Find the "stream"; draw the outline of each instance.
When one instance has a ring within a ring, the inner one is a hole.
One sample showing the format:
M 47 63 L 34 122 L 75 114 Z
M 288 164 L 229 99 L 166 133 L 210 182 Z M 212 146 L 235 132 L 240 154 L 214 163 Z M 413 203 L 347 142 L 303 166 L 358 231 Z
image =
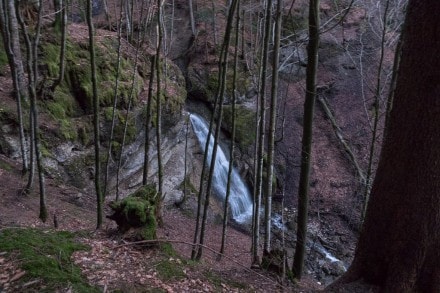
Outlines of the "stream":
M 233 168 L 231 180 L 229 202 L 232 218 L 239 223 L 244 223 L 252 218 L 252 213 L 253 205 L 250 192 L 239 175 L 239 174 L 235 168 Z M 215 160 L 213 181 L 213 185 L 215 193 L 224 202 L 226 195 L 226 190 L 228 175 L 229 161 L 220 146 L 218 146 L 217 153 Z M 207 136 L 208 138 L 209 127 L 206 121 L 196 114 L 190 114 L 190 119 L 195 133 L 201 148 L 205 151 L 206 142 Z M 214 143 L 214 137 L 211 133 L 210 137 L 208 151 L 208 162 L 210 165 Z
M 232 172 L 231 184 L 229 202 L 232 218 L 239 224 L 249 223 L 252 218 L 253 206 L 251 194 L 235 168 Z M 218 146 L 214 169 L 213 186 L 216 195 L 224 202 L 226 195 L 227 177 L 229 165 L 229 161 L 220 146 Z M 339 259 L 334 256 L 319 243 L 312 243 L 309 238 L 308 244 L 309 249 L 317 251 L 322 259 L 317 269 L 324 263 L 331 264 L 333 268 L 338 263 L 336 267 L 343 271 L 346 270 L 345 264 Z M 206 140 L 208 136 L 209 128 L 208 123 L 202 118 L 195 114 L 190 114 L 190 118 L 193 129 L 202 150 L 204 150 L 206 145 Z M 272 218 L 273 229 L 281 230 L 287 233 L 288 229 L 283 221 L 282 216 L 277 213 L 273 213 Z M 212 162 L 211 161 L 214 142 L 214 137 L 211 133 L 208 151 L 208 163 Z M 264 212 L 264 208 L 261 208 L 260 212 Z

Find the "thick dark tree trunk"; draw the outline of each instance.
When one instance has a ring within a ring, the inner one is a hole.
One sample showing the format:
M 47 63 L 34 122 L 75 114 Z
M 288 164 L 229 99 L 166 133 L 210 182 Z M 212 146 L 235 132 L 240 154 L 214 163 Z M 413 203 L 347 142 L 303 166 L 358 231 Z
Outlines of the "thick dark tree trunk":
M 440 2 L 436 0 L 419 1 L 409 0 L 400 67 L 394 97 L 394 104 L 387 122 L 387 130 L 366 216 L 353 263 L 348 272 L 330 288 L 334 289 L 343 284 L 362 279 L 366 282 L 380 286 L 384 292 L 440 292 L 440 126 L 440 60 L 439 56 L 440 44 L 440 27 L 437 20 L 440 9 Z
M 298 224 L 297 235 L 292 271 L 296 279 L 301 279 L 303 271 L 304 258 L 306 250 L 307 232 L 309 187 L 311 163 L 311 153 L 313 129 L 313 121 L 316 96 L 316 85 L 318 61 L 319 37 L 319 28 L 320 24 L 319 11 L 319 0 L 309 0 L 309 40 L 307 50 L 308 59 L 306 73 L 306 95 L 304 104 L 303 133 L 302 138 L 301 161 L 298 195 L 298 213 L 297 220 Z

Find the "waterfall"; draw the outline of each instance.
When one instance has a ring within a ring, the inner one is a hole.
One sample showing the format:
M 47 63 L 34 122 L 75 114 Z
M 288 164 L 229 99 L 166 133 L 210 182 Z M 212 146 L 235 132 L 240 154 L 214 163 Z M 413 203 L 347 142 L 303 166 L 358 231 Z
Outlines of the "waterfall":
M 232 218 L 239 223 L 243 223 L 252 217 L 252 212 L 253 206 L 249 190 L 248 189 L 239 175 L 235 168 L 232 171 L 230 191 L 229 202 Z M 213 181 L 214 192 L 224 201 L 226 196 L 227 178 L 229 165 L 229 161 L 226 157 L 220 146 L 218 146 L 217 154 L 215 162 Z M 206 145 L 206 141 L 209 130 L 208 124 L 200 117 L 194 114 L 190 114 L 190 117 L 193 128 L 202 149 L 204 149 Z M 208 162 L 210 165 L 214 142 L 214 138 L 211 133 L 208 151 Z

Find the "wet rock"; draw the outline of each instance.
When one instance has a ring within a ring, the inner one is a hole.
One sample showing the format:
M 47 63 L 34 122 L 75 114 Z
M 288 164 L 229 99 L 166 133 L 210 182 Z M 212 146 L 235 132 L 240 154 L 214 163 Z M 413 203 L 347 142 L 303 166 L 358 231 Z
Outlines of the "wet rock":
M 343 263 L 339 261 L 335 261 L 337 262 L 327 262 L 323 264 L 321 268 L 323 272 L 327 275 L 334 276 L 339 276 L 345 273 L 346 269 Z
M 4 154 L 9 157 L 15 159 L 19 157 L 20 157 L 21 153 L 20 148 L 20 143 L 18 138 L 16 137 L 0 133 L 0 153 Z

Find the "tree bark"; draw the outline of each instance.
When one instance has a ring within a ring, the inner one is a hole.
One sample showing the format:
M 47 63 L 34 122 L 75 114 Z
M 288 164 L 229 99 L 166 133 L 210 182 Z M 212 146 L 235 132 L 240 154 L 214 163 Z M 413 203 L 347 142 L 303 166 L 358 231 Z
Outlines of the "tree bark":
M 229 203 L 230 193 L 232 178 L 232 174 L 234 163 L 235 138 L 236 136 L 236 111 L 237 89 L 237 80 L 238 56 L 239 37 L 240 15 L 240 0 L 238 0 L 237 7 L 237 12 L 235 30 L 235 40 L 233 72 L 232 89 L 232 106 L 231 115 L 232 119 L 231 134 L 230 157 L 228 169 L 226 193 L 224 205 L 223 218 L 222 235 L 220 253 L 218 259 L 220 260 L 225 251 L 226 239 L 226 230 L 229 218 Z
M 226 80 L 228 68 L 228 64 L 229 48 L 231 36 L 231 32 L 233 28 L 233 20 L 237 4 L 239 0 L 234 0 L 229 8 L 225 34 L 220 54 L 219 65 L 219 85 L 216 97 L 216 103 L 218 100 L 218 117 L 214 137 L 214 141 L 208 178 L 206 193 L 202 218 L 198 252 L 197 253 L 196 260 L 200 259 L 202 255 L 204 243 L 204 237 L 206 230 L 206 224 L 209 204 L 212 191 L 212 185 L 216 158 L 219 145 L 220 129 L 222 122 L 223 108 L 223 104 L 226 88 Z M 204 152 L 208 152 L 208 148 L 206 148 Z M 212 116 L 215 116 L 215 111 Z
M 151 61 L 150 74 L 148 92 L 148 100 L 146 109 L 145 132 L 145 143 L 144 154 L 143 177 L 143 185 L 147 184 L 149 169 L 149 160 L 150 140 L 150 136 L 149 132 L 151 124 L 152 116 L 152 108 L 153 90 L 153 86 L 155 70 L 155 60 L 156 56 L 152 55 L 150 58 Z
M 162 94 L 161 83 L 161 69 L 160 54 L 162 46 L 163 29 L 162 14 L 163 4 L 163 0 L 157 0 L 157 8 L 158 10 L 157 15 L 158 19 L 157 22 L 157 44 L 155 61 L 156 79 L 157 80 L 156 85 L 156 138 L 157 155 L 158 169 L 158 187 L 159 195 L 161 199 L 158 203 L 156 209 L 156 215 L 159 225 L 163 224 L 162 223 L 161 209 L 163 192 L 163 172 L 162 159 L 161 144 L 162 128 L 162 103 L 161 98 Z
M 265 213 L 265 227 L 264 250 L 266 252 L 270 252 L 271 248 L 271 219 L 272 205 L 273 183 L 274 172 L 275 138 L 276 126 L 278 91 L 278 71 L 281 31 L 281 21 L 282 17 L 281 12 L 282 0 L 278 0 L 277 4 L 275 20 L 274 45 L 272 60 L 272 64 L 273 68 L 272 73 L 271 89 L 270 112 L 269 124 L 268 141 L 267 179 L 266 190 Z
M 399 72 L 394 97 L 393 107 L 389 115 L 386 133 L 378 168 L 372 189 L 364 225 L 355 254 L 355 258 L 347 273 L 328 289 L 336 290 L 343 284 L 362 279 L 368 283 L 380 286 L 384 292 L 440 292 L 440 185 L 440 125 L 437 120 L 440 115 L 440 59 L 438 55 L 440 48 L 440 30 L 437 13 L 440 9 L 440 2 L 435 0 L 419 1 L 409 0 Z
M 94 33 L 94 29 L 92 19 L 92 0 L 87 0 L 87 20 L 89 36 L 89 48 L 91 68 L 92 87 L 93 95 L 93 109 L 94 113 L 93 117 L 94 131 L 95 164 L 95 189 L 97 201 L 97 229 L 101 228 L 103 219 L 102 208 L 102 199 L 100 179 L 101 170 L 100 157 L 100 143 L 99 139 L 100 135 L 99 120 L 99 100 L 97 86 L 95 54 Z
M 260 262 L 259 251 L 260 235 L 260 209 L 263 190 L 263 181 L 262 183 L 263 172 L 265 128 L 266 94 L 266 81 L 267 71 L 266 73 L 269 51 L 269 46 L 272 6 L 272 0 L 267 0 L 266 5 L 264 23 L 264 28 L 263 47 L 261 60 L 261 68 L 259 80 L 259 91 L 258 95 L 259 99 L 259 107 L 260 112 L 257 120 L 259 133 L 258 138 L 258 151 L 256 157 L 257 166 L 255 199 L 253 223 L 253 242 L 252 265 L 255 266 L 259 266 Z
M 316 96 L 316 80 L 318 60 L 319 38 L 319 0 L 310 0 L 309 9 L 309 39 L 307 51 L 308 59 L 306 71 L 306 94 L 304 106 L 303 131 L 302 141 L 301 164 L 299 184 L 298 195 L 298 221 L 297 239 L 292 270 L 295 277 L 300 279 L 302 275 L 305 252 L 307 233 L 308 207 L 309 180 L 310 174 L 311 151 L 312 141 L 313 120 Z
M 13 81 L 14 91 L 14 96 L 16 100 L 17 108 L 17 113 L 19 125 L 20 147 L 22 159 L 22 173 L 24 174 L 29 168 L 28 160 L 26 152 L 26 148 L 23 117 L 22 100 L 27 101 L 28 99 L 24 75 L 24 71 L 19 40 L 19 36 L 18 25 L 14 3 L 14 1 L 3 1 L 0 5 L 0 29 L 2 33 L 2 37 L 5 50 L 6 51 Z

